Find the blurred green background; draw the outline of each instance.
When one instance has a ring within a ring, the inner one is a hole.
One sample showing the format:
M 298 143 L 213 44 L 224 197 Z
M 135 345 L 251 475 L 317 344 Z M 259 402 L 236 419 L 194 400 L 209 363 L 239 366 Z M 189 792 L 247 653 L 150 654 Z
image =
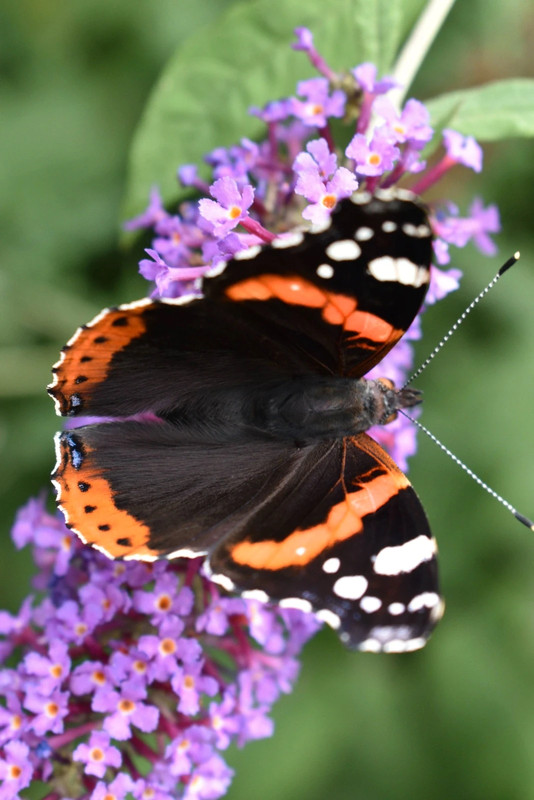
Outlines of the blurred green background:
M 1 515 L 0 606 L 16 609 L 27 592 L 31 567 L 27 554 L 14 552 L 8 534 L 17 506 L 46 486 L 53 459 L 52 435 L 58 424 L 44 389 L 60 347 L 76 327 L 107 304 L 128 301 L 146 293 L 146 284 L 135 272 L 141 244 L 126 253 L 118 246 L 129 143 L 149 92 L 163 65 L 183 39 L 218 18 L 231 3 L 223 0 L 137 2 L 96 0 L 4 0 L 0 8 L 0 172 L 0 387 Z M 405 657 L 347 653 L 328 630 L 306 647 L 298 688 L 275 707 L 276 736 L 226 755 L 237 773 L 228 798 L 372 800 L 420 799 L 521 800 L 534 797 L 534 581 L 534 538 L 430 443 L 422 440 L 409 474 L 424 503 L 440 545 L 442 577 L 448 612 L 426 650 Z M 500 206 L 504 231 L 498 240 L 502 260 L 520 248 L 522 261 L 481 306 L 417 385 L 425 391 L 425 424 L 498 491 L 527 515 L 533 516 L 534 382 L 534 233 L 532 215 L 534 175 L 532 142 L 515 140 L 485 148 L 485 170 L 481 176 L 457 170 L 439 190 L 465 209 L 475 193 Z M 530 1 L 510 0 L 505 4 L 458 0 L 411 92 L 420 98 L 504 77 L 533 76 L 534 9 Z M 498 267 L 469 248 L 454 252 L 454 265 L 466 270 L 462 289 L 427 315 L 421 359 Z M 311 74 L 303 57 L 303 78 Z

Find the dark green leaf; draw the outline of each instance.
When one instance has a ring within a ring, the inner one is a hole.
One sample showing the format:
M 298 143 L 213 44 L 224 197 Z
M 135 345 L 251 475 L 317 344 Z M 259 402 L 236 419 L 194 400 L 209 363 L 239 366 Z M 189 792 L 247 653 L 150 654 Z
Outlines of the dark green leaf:
M 512 137 L 534 137 L 534 80 L 518 78 L 495 82 L 475 88 L 463 90 L 442 95 L 426 103 L 431 113 L 432 123 L 436 128 L 451 127 L 466 135 L 471 135 L 481 141 L 492 141 Z

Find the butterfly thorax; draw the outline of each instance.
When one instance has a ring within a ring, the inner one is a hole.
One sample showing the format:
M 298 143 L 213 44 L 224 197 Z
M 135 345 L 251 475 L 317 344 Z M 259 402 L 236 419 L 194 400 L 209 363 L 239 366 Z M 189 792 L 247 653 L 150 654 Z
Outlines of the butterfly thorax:
M 312 441 L 355 435 L 365 431 L 374 425 L 387 423 L 395 418 L 397 410 L 415 405 L 421 401 L 419 391 L 411 389 L 396 390 L 393 383 L 386 379 L 371 380 L 336 377 L 304 376 L 291 379 L 269 387 L 264 387 L 262 392 L 249 399 L 248 408 L 244 408 L 244 415 L 254 428 L 277 439 L 290 439 L 308 443 Z

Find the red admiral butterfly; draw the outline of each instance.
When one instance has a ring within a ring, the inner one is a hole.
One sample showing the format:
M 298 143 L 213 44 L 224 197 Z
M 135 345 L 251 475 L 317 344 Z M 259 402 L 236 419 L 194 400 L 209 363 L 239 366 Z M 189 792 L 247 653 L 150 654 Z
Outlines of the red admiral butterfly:
M 408 191 L 388 191 L 341 200 L 325 230 L 293 234 L 240 253 L 203 279 L 203 296 L 161 301 L 146 300 L 105 310 L 75 334 L 63 350 L 50 390 L 60 415 L 95 415 L 115 419 L 57 434 L 57 463 L 53 476 L 58 501 L 69 527 L 112 558 L 143 559 L 205 556 L 208 574 L 225 589 L 264 601 L 272 598 L 282 606 L 309 610 L 338 630 L 344 643 L 361 650 L 399 652 L 422 647 L 441 614 L 435 545 L 422 506 L 405 475 L 365 430 L 393 419 L 398 409 L 419 403 L 419 394 L 411 389 L 397 391 L 389 380 L 366 380 L 362 377 L 397 343 L 418 312 L 428 287 L 432 240 L 426 212 Z

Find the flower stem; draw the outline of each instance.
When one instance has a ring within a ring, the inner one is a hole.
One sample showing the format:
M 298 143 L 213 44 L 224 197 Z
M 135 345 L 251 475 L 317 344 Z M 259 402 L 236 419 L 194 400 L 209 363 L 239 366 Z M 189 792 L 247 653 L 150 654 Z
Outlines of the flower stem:
M 441 27 L 455 0 L 429 0 L 429 1 L 398 57 L 393 70 L 393 77 L 401 86 L 390 93 L 389 97 L 397 108 L 401 107 L 404 98 L 417 72 Z

